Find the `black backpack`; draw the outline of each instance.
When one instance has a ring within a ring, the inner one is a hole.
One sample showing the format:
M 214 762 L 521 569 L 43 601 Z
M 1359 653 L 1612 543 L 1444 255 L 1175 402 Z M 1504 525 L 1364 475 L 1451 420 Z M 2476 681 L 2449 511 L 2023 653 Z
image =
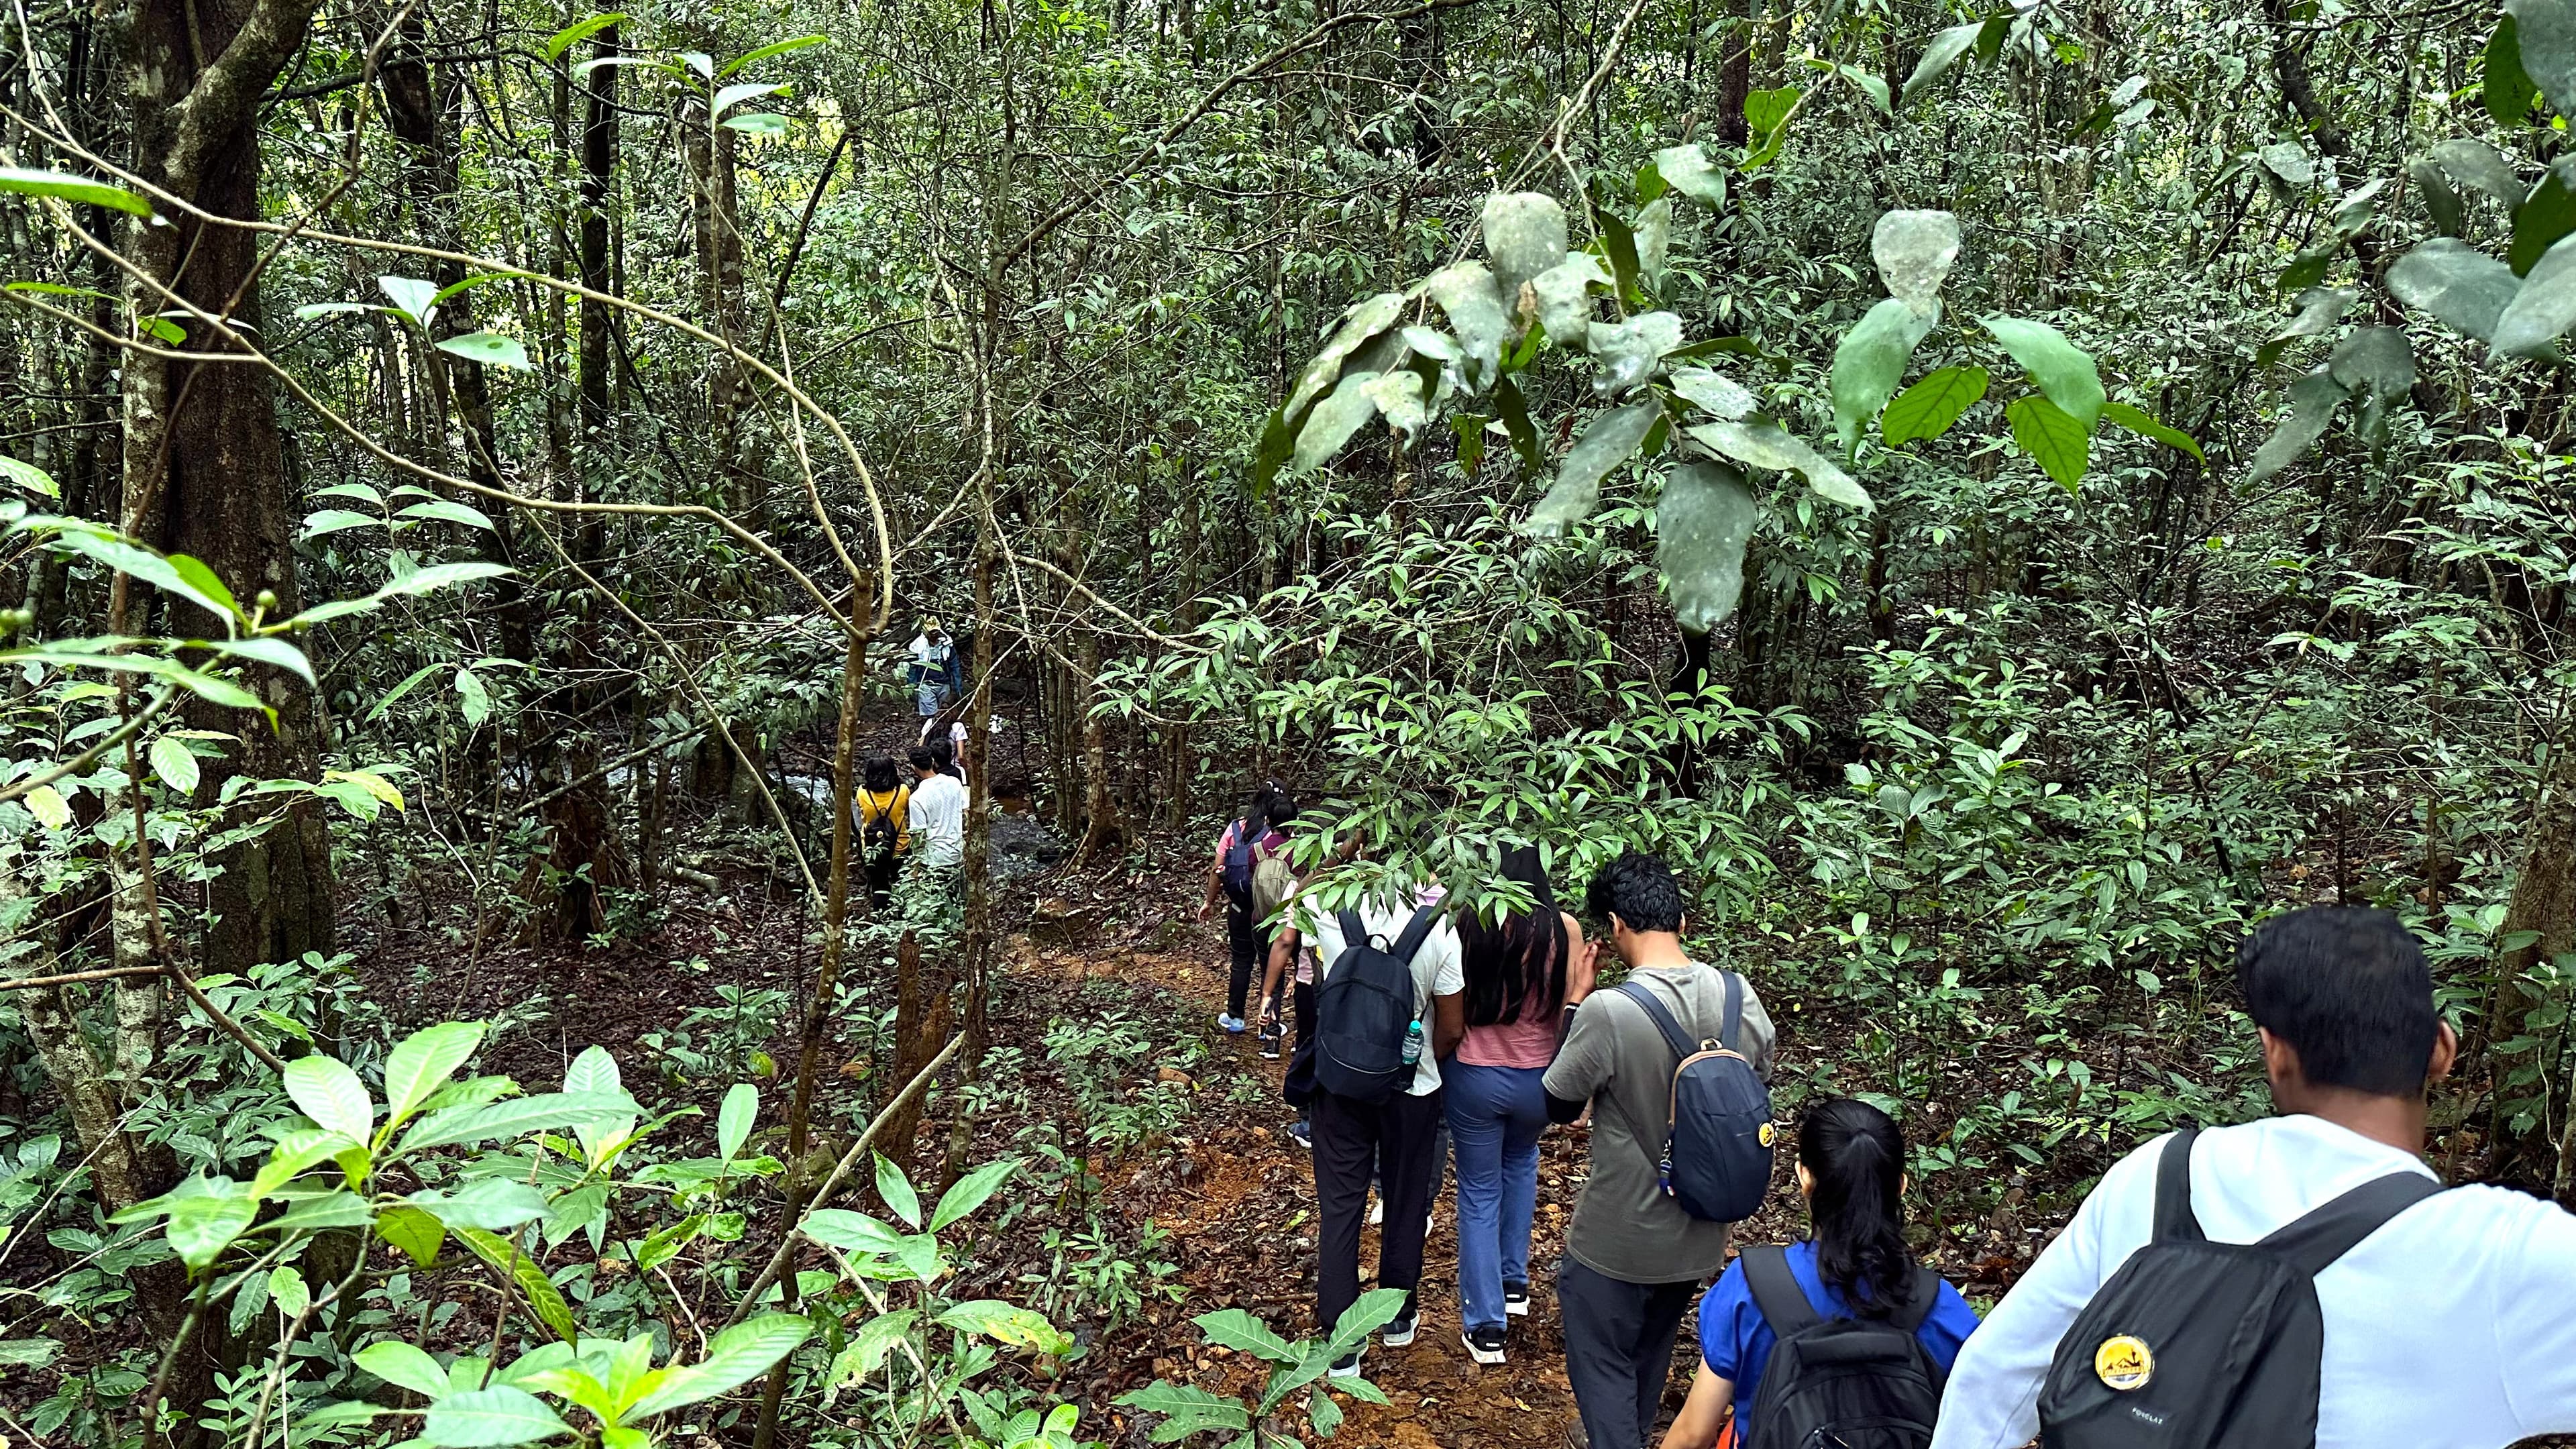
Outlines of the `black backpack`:
M 873 816 L 866 819 L 862 829 L 862 856 L 870 860 L 883 860 L 895 852 L 899 839 L 899 832 L 892 818 L 894 799 L 889 797 Z M 874 792 L 868 792 L 870 806 L 878 805 Z
M 2323 1332 L 2313 1276 L 2397 1215 L 2441 1188 L 2418 1172 L 2393 1173 L 2358 1186 L 2251 1245 L 2207 1241 L 2190 1201 L 2190 1153 L 2196 1130 L 2169 1138 L 2158 1164 L 2154 1234 L 2095 1295 L 2060 1342 L 2038 1401 L 2042 1446 L 2055 1449 L 2293 1449 L 2316 1442 Z
M 1734 1223 L 1752 1217 L 1766 1198 L 1772 1174 L 1773 1116 L 1767 1088 L 1736 1046 L 1741 1019 L 1743 982 L 1735 973 L 1720 971 L 1724 986 L 1723 1018 L 1717 1038 L 1694 1041 L 1660 1000 L 1640 982 L 1626 982 L 1616 989 L 1646 1012 L 1677 1059 L 1671 1087 L 1665 1146 L 1658 1165 L 1663 1191 L 1694 1219 Z
M 1738 1449 L 1924 1449 L 1931 1440 L 1946 1376 L 1915 1335 L 1936 1302 L 1941 1280 L 1930 1268 L 1915 1268 L 1912 1299 L 1891 1318 L 1827 1317 L 1817 1312 L 1793 1275 L 1785 1248 L 1771 1246 L 1746 1249 L 1741 1259 L 1755 1304 L 1777 1337 L 1749 1415 L 1739 1427 Z
M 1255 864 L 1254 849 L 1256 842 L 1250 839 L 1241 822 L 1237 822 L 1223 856 L 1220 880 L 1230 901 L 1238 909 L 1249 912 L 1254 904 L 1252 879 Z
M 1437 905 L 1422 905 L 1392 947 L 1382 947 L 1369 934 L 1357 910 L 1345 909 L 1338 915 L 1345 948 L 1331 964 L 1317 996 L 1315 1082 L 1321 1089 L 1361 1103 L 1380 1104 L 1410 1086 L 1416 1067 L 1402 1059 L 1409 1030 L 1417 1018 L 1411 961 L 1441 917 Z

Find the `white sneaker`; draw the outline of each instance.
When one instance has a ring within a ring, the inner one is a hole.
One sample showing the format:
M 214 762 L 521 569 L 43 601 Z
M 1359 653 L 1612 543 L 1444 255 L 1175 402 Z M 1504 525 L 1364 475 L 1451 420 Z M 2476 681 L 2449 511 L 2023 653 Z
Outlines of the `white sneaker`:
M 1384 1221 L 1384 1201 L 1380 1199 L 1372 1202 L 1367 1219 L 1368 1226 L 1382 1226 Z
M 1332 1379 L 1350 1379 L 1359 1378 L 1361 1371 L 1361 1350 L 1354 1350 L 1351 1354 L 1331 1365 L 1328 1369 L 1328 1377 Z

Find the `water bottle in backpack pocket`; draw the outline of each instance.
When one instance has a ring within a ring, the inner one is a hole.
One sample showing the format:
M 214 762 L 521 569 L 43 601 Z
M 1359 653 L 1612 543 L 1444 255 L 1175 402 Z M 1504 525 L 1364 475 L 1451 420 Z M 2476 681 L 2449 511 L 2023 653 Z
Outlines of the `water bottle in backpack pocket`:
M 1915 1268 L 1911 1299 L 1887 1320 L 1820 1315 L 1797 1282 L 1784 1248 L 1766 1246 L 1746 1249 L 1741 1260 L 1753 1299 L 1777 1340 L 1762 1371 L 1755 1402 L 1740 1408 L 1737 1449 L 1925 1449 L 1930 1444 L 1946 1376 L 1916 1335 L 1937 1301 L 1942 1282 L 1929 1268 Z
M 1344 948 L 1329 965 L 1317 993 L 1315 1079 L 1321 1089 L 1361 1103 L 1381 1103 L 1410 1088 L 1423 1047 L 1411 961 L 1439 921 L 1439 907 L 1422 905 L 1392 946 L 1382 946 L 1369 935 L 1358 911 L 1346 909 L 1337 915 Z
M 1752 1217 L 1766 1198 L 1772 1172 L 1772 1146 L 1776 1134 L 1767 1088 L 1736 1044 L 1741 1022 L 1743 982 L 1734 972 L 1722 972 L 1725 1006 L 1718 1036 L 1694 1042 L 1660 999 L 1643 982 L 1625 981 L 1616 990 L 1644 1010 L 1678 1060 L 1672 1077 L 1665 1147 L 1658 1163 L 1661 1188 L 1692 1218 L 1733 1223 Z

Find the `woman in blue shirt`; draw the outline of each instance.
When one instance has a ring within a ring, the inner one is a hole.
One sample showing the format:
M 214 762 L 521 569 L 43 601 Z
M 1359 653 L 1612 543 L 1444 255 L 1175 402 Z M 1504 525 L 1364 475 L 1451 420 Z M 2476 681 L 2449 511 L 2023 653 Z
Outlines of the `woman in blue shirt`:
M 1848 1098 L 1825 1101 L 1809 1109 L 1799 1131 L 1797 1179 L 1811 1218 L 1811 1237 L 1786 1249 L 1791 1272 L 1816 1312 L 1831 1317 L 1891 1318 L 1910 1306 L 1918 1274 L 1903 1237 L 1904 1142 L 1895 1121 L 1874 1106 Z M 1777 1336 L 1757 1306 L 1740 1256 L 1703 1298 L 1699 1310 L 1700 1367 L 1687 1402 L 1664 1438 L 1660 1449 L 1708 1449 L 1719 1442 L 1730 1405 L 1753 1406 Z M 1955 1288 L 1943 1281 L 1916 1334 L 1935 1365 L 1945 1374 L 1979 1320 Z

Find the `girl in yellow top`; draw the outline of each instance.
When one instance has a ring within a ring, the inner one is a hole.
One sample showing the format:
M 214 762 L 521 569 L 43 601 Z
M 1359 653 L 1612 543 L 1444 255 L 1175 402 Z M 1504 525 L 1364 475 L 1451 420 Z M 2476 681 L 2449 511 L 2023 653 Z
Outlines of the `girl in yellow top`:
M 864 765 L 862 788 L 853 802 L 858 830 L 858 844 L 871 910 L 885 907 L 904 851 L 908 850 L 910 792 L 891 757 L 870 758 Z

